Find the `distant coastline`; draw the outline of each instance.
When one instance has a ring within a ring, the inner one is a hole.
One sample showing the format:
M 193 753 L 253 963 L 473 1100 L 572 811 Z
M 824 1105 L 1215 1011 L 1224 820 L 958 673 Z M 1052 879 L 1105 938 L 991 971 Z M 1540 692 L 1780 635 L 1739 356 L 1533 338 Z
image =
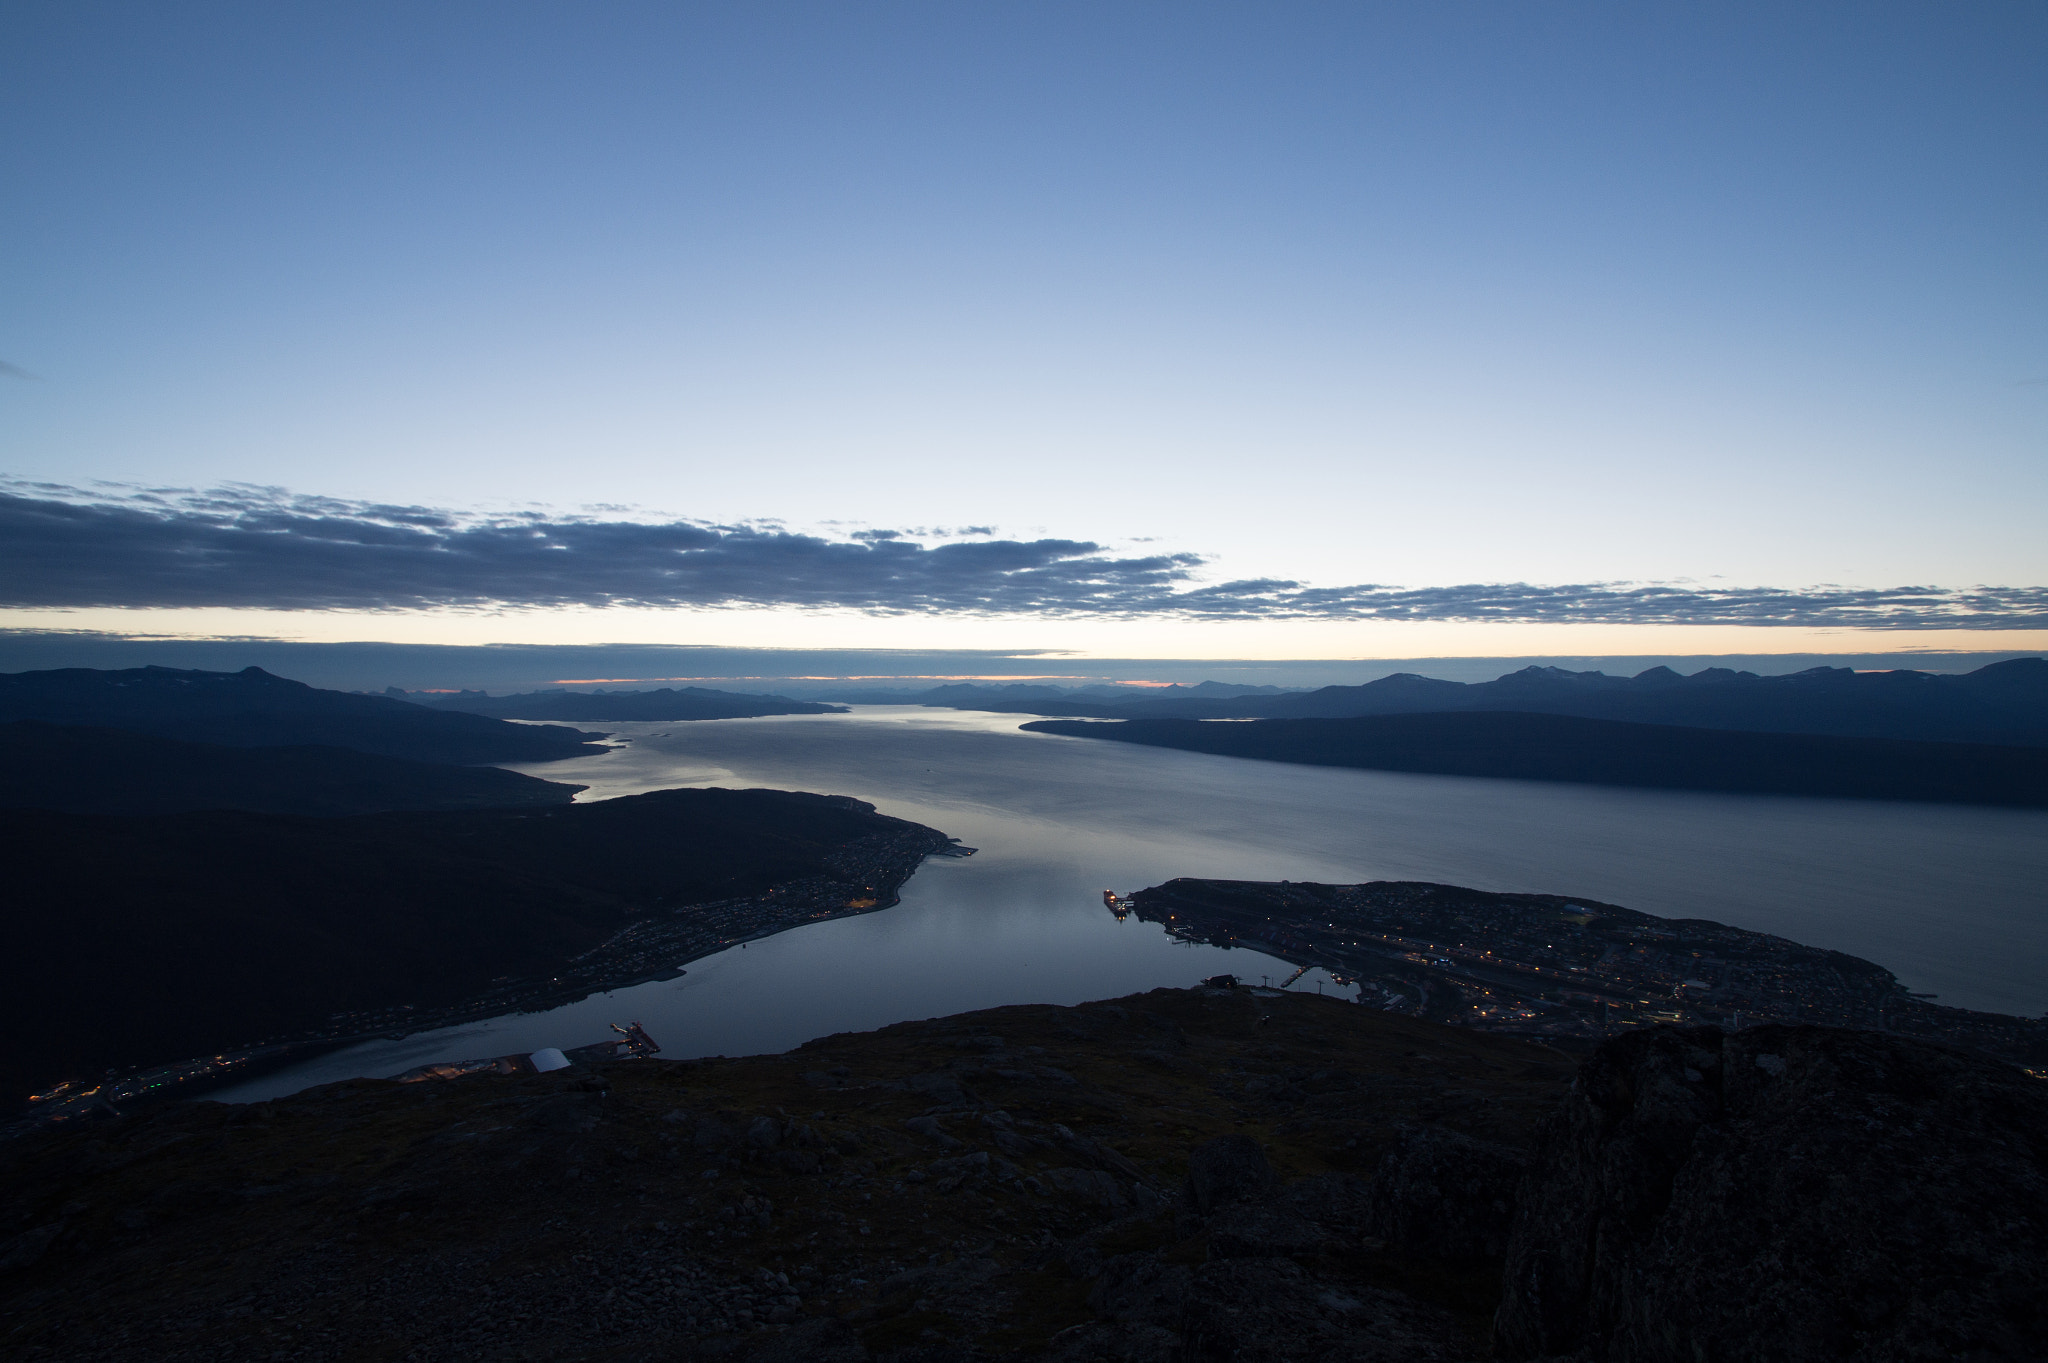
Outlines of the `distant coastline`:
M 2048 750 L 2030 747 L 1739 731 L 1617 722 L 1558 715 L 1484 711 L 1371 716 L 1345 719 L 1194 720 L 1190 719 L 1044 720 L 1021 725 L 1027 731 L 1300 764 L 1431 774 L 1566 782 L 1627 787 L 2048 808 Z

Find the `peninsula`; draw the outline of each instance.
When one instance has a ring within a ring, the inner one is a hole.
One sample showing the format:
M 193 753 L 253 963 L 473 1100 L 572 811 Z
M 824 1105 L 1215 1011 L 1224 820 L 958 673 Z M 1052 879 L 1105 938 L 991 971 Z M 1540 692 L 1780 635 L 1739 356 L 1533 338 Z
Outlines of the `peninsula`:
M 696 956 L 808 921 L 887 907 L 925 855 L 962 851 L 937 830 L 886 816 L 851 798 L 766 790 L 683 789 L 567 806 L 304 818 L 221 810 L 145 817 L 95 817 L 23 809 L 0 825 L 13 891 L 0 918 L 13 948 L 0 961 L 0 1027 L 15 1041 L 0 1058 L 0 1092 L 10 1101 L 70 1080 L 42 1114 L 81 1110 L 75 1104 L 199 1086 L 286 1052 L 564 1003 L 599 989 L 672 976 Z
M 1358 985 L 1362 1004 L 1435 1021 L 1572 1045 L 1652 1024 L 1714 1025 L 1731 1030 L 1767 1022 L 1865 1028 L 1957 1045 L 2048 1072 L 2048 1021 L 1944 1007 L 1909 992 L 1887 969 L 1855 957 L 1705 920 L 1668 919 L 1584 898 L 1487 892 L 1425 882 L 1316 883 L 1175 879 L 1116 901 L 1113 910 L 1161 924 L 1178 940 L 1253 949 Z

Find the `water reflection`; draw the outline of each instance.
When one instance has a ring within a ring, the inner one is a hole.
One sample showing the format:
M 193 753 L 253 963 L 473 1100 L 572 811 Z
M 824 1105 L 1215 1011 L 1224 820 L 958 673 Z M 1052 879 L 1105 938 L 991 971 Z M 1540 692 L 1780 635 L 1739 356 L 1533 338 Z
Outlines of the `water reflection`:
M 2048 923 L 2039 886 L 2048 862 L 2048 813 L 1921 805 L 1617 790 L 1538 783 L 1316 769 L 1019 732 L 1020 717 L 865 706 L 852 715 L 616 726 L 627 744 L 599 757 L 520 769 L 591 785 L 586 800 L 680 785 L 766 786 L 854 795 L 983 849 L 973 859 L 928 861 L 894 910 L 802 928 L 694 963 L 687 976 L 535 1014 L 354 1048 L 232 1091 L 247 1098 L 357 1074 L 389 1074 L 433 1058 L 502 1053 L 599 1039 L 612 1020 L 641 1019 L 671 1055 L 740 1054 L 785 1049 L 813 1036 L 1012 1002 L 1076 1002 L 1229 971 L 1250 979 L 1292 973 L 1270 957 L 1174 944 L 1154 925 L 1115 919 L 1101 898 L 1182 875 L 1261 879 L 1413 879 L 1590 897 L 1664 915 L 1706 917 L 1873 959 L 1952 1004 L 2036 1015 L 2048 1007 Z M 1312 974 L 1296 988 L 1333 987 Z

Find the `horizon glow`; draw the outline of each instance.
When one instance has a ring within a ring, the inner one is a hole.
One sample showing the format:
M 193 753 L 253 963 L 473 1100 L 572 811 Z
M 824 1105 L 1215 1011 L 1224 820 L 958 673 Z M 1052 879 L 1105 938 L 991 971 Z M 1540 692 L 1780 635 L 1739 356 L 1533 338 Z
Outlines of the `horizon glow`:
M 14 9 L 0 19 L 0 172 L 14 191 L 0 205 L 0 472 L 74 487 L 261 488 L 390 505 L 785 527 L 824 537 L 1097 542 L 1117 557 L 1203 555 L 1194 586 L 1273 577 L 1311 586 L 1600 583 L 2033 589 L 2048 584 L 2048 252 L 2048 10 L 2015 2 L 1643 9 L 1611 4 L 1233 5 L 621 4 L 595 13 L 536 3 L 162 9 L 125 1 Z M 880 617 L 804 608 L 310 611 L 254 606 L 0 610 L 0 625 L 287 637 L 1056 648 L 1090 656 L 1320 657 L 2041 649 L 2048 630 L 1848 632 L 1787 626 L 1274 620 L 1090 620 L 1029 613 Z

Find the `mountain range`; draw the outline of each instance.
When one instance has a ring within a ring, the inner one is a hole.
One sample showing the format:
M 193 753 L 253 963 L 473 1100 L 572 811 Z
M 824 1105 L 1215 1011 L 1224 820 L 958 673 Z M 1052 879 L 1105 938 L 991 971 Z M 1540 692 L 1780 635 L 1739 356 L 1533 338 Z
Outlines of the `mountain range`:
M 1533 666 L 1489 682 L 1466 684 L 1403 673 L 1358 686 L 1331 686 L 1303 693 L 1225 698 L 1166 696 L 1119 700 L 974 697 L 923 702 L 1006 712 L 1101 718 L 1347 719 L 1367 716 L 1465 711 L 1513 711 L 1625 722 L 1713 729 L 2048 747 L 2048 660 L 2029 658 L 2004 661 L 1958 676 L 1905 670 L 1868 672 L 1822 667 L 1776 677 L 1716 668 L 1686 676 L 1661 666 L 1627 678 Z
M 1227 722 L 1182 719 L 1040 720 L 1021 726 L 1031 731 L 1298 764 L 1417 773 L 1580 783 L 1627 787 L 2048 808 L 2048 750 L 2036 747 L 1806 734 L 1762 733 L 1588 719 L 1564 715 L 1483 711 Z
M 1115 705 L 1187 700 L 1212 701 L 1297 694 L 1300 688 L 1204 681 L 1194 686 L 1171 684 L 1157 687 L 1108 684 L 1096 684 L 1073 688 L 1047 684 L 1015 683 L 993 685 L 964 682 L 925 688 L 863 688 L 831 692 L 833 698 L 850 703 L 889 704 L 913 704 L 945 707 L 1002 709 L 1007 703 L 1039 701 L 1075 701 L 1092 704 Z
M 795 700 L 783 696 L 730 692 L 694 687 L 664 688 L 651 691 L 553 690 L 494 697 L 481 690 L 440 693 L 386 691 L 386 695 L 442 712 L 473 714 L 508 720 L 585 722 L 684 721 L 787 715 L 847 713 L 843 706 Z

